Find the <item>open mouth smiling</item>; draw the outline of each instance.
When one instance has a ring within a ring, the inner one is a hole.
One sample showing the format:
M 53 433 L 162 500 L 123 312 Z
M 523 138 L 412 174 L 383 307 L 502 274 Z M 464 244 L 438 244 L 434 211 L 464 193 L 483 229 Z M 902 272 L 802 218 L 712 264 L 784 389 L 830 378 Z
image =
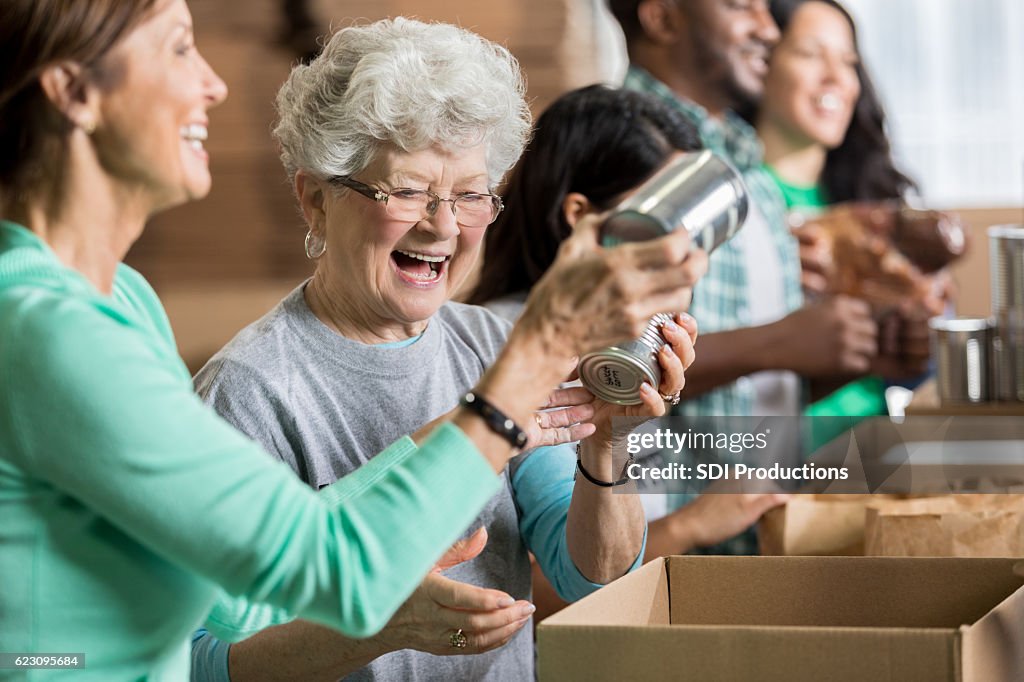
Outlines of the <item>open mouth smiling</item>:
M 396 250 L 391 253 L 391 259 L 401 276 L 408 281 L 415 284 L 432 284 L 442 279 L 446 274 L 451 255 L 436 255 L 404 250 Z

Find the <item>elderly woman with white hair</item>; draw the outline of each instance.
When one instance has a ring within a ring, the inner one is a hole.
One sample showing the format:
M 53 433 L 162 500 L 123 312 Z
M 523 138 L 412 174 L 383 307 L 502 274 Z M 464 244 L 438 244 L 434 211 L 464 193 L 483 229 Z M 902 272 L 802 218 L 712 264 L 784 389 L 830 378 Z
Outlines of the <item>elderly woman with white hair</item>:
M 315 274 L 220 351 L 196 377 L 199 392 L 223 417 L 266 447 L 315 489 L 323 487 L 365 465 L 389 442 L 452 409 L 497 357 L 511 326 L 484 309 L 450 300 L 474 266 L 486 229 L 504 207 L 494 190 L 521 153 L 531 128 L 518 65 L 506 50 L 458 27 L 397 19 L 342 29 L 329 40 L 318 59 L 295 68 L 277 96 L 279 119 L 275 132 L 307 226 L 306 255 L 316 263 Z M 644 388 L 642 406 L 623 408 L 594 400 L 578 455 L 570 446 L 542 447 L 521 454 L 506 468 L 503 489 L 494 496 L 448 561 L 446 577 L 430 576 L 380 636 L 356 641 L 299 620 L 270 628 L 230 647 L 200 630 L 194 644 L 195 679 L 229 679 L 354 679 L 533 680 L 534 656 L 530 628 L 530 551 L 564 598 L 577 599 L 639 566 L 647 529 L 637 496 L 611 494 L 619 473 L 611 462 L 611 417 L 620 415 L 658 416 L 683 386 L 685 368 L 692 360 L 696 329 L 670 323 L 664 332 L 670 344 L 662 354 L 663 384 Z M 217 630 L 242 638 L 264 624 L 221 615 Z M 707 268 L 704 254 L 694 251 L 677 268 L 691 285 Z M 441 658 L 429 654 L 468 654 Z

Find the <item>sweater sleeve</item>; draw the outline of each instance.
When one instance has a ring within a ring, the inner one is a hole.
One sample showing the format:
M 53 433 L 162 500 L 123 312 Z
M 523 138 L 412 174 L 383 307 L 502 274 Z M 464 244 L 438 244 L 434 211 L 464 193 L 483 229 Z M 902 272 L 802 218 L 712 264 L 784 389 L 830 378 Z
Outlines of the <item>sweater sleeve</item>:
M 295 618 L 283 609 L 250 602 L 244 598 L 230 596 L 222 592 L 207 619 L 206 626 L 195 632 L 192 639 L 192 682 L 230 682 L 228 671 L 228 661 L 231 643 L 239 641 L 271 626 L 289 622 Z M 417 450 L 415 442 L 407 436 L 394 443 L 375 457 L 363 467 L 363 472 L 360 476 L 349 475 L 318 491 L 324 500 L 338 505 L 358 495 L 363 489 L 373 485 L 390 470 L 399 465 Z
M 215 636 L 228 642 L 240 641 L 268 627 L 289 622 L 296 617 L 282 609 L 259 603 L 254 603 L 243 597 L 235 597 L 222 592 L 206 620 L 206 626 L 210 633 L 207 637 Z M 383 451 L 358 470 L 319 491 L 320 498 L 331 505 L 340 505 L 360 496 L 364 491 L 376 484 L 418 450 L 415 442 L 409 437 L 404 437 Z
M 169 358 L 152 331 L 103 313 L 87 303 L 41 291 L 29 291 L 7 319 L 0 371 L 7 379 L 0 386 L 0 403 L 7 406 L 15 448 L 8 456 L 27 473 L 56 487 L 121 529 L 129 537 L 172 562 L 220 586 L 226 593 L 273 606 L 359 637 L 379 630 L 451 543 L 455 541 L 497 489 L 500 481 L 464 434 L 451 424 L 436 429 L 420 450 L 341 503 L 312 493 L 284 466 L 213 414 L 194 394 L 177 358 Z
M 528 548 L 533 552 L 545 576 L 549 579 L 559 596 L 568 601 L 577 601 L 603 586 L 588 580 L 579 570 L 569 552 L 566 531 L 569 507 L 572 499 L 576 458 L 574 450 L 569 444 L 552 447 L 540 447 L 528 453 L 514 466 L 512 482 L 520 512 L 520 531 Z M 628 571 L 636 570 L 641 565 L 647 541 L 646 529 L 641 549 Z

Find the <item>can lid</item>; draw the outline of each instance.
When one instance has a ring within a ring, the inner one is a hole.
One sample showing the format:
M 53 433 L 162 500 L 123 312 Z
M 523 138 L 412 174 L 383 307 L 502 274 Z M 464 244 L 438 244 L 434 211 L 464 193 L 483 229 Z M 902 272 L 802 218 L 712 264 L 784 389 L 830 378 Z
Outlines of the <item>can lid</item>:
M 1008 224 L 992 226 L 987 229 L 987 233 L 990 238 L 1016 240 L 1024 240 L 1024 225 L 1019 225 Z
M 987 318 L 946 318 L 936 317 L 929 320 L 929 327 L 937 331 L 956 332 L 972 332 L 983 331 L 992 328 L 993 325 L 991 320 Z
M 639 396 L 640 385 L 645 381 L 653 385 L 657 385 L 657 378 L 653 376 L 649 368 L 632 354 L 617 347 L 609 347 L 583 357 L 579 366 L 580 379 L 589 390 L 603 400 L 620 405 L 636 405 L 642 402 Z

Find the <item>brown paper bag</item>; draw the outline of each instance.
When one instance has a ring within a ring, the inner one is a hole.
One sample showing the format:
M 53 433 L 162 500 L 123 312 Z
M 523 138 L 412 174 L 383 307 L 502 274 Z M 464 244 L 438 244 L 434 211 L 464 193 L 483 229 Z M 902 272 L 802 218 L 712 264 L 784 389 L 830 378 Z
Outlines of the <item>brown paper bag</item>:
M 1024 494 L 964 494 L 929 498 L 895 501 L 879 500 L 868 505 L 865 531 L 866 554 L 874 556 L 930 557 L 1024 557 Z
M 762 517 L 758 529 L 760 550 L 762 555 L 807 556 L 855 556 L 864 554 L 864 530 L 867 504 L 882 499 L 898 499 L 894 495 L 842 494 L 795 495 L 784 505 L 771 510 Z

